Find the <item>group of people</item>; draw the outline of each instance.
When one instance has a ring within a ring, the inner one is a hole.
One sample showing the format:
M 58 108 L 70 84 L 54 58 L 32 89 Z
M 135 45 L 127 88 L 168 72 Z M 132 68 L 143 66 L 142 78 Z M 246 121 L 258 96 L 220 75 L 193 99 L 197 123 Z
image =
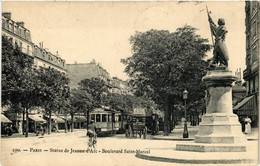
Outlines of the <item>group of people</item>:
M 35 132 L 37 137 L 41 132 L 41 134 L 43 137 L 45 133 L 45 128 L 44 124 L 38 124 L 36 127 Z

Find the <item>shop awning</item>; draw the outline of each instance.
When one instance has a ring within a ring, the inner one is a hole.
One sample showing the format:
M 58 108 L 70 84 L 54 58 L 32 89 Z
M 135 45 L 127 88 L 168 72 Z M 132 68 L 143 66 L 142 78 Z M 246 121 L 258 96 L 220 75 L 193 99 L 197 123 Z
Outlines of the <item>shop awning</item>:
M 65 119 L 64 121 L 62 118 L 55 116 L 50 117 L 56 122 L 61 123 L 65 123 Z
M 242 107 L 250 101 L 254 96 L 250 96 L 248 97 L 247 97 L 237 104 L 233 109 L 234 110 L 240 109 Z
M 29 118 L 34 121 L 38 122 L 42 122 L 44 123 L 48 122 L 37 115 L 29 115 Z
M 9 120 L 5 115 L 1 114 L 1 123 L 11 123 L 13 122 Z
M 75 120 L 73 121 L 78 122 L 87 122 L 87 118 L 83 116 L 75 116 Z

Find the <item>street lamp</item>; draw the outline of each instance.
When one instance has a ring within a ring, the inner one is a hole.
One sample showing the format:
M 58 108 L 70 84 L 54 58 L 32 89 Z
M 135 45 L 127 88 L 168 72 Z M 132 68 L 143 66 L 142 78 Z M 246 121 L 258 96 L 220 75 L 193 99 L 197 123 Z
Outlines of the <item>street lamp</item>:
M 188 93 L 187 90 L 184 90 L 183 93 L 183 97 L 185 105 L 184 108 L 185 106 L 185 118 L 184 127 L 183 138 L 188 138 L 189 137 L 187 125 L 186 109 L 186 101 L 188 97 Z

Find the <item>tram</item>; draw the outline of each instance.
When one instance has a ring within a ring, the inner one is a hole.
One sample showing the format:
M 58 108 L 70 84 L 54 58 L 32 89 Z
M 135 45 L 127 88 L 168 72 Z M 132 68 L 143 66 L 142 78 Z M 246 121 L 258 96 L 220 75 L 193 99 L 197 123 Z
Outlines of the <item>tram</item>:
M 119 129 L 120 125 L 119 118 L 120 112 L 118 111 L 113 110 L 108 107 L 104 106 L 100 107 L 102 108 L 96 108 L 91 112 L 90 113 L 90 118 L 95 122 L 97 135 L 100 136 L 115 134 Z

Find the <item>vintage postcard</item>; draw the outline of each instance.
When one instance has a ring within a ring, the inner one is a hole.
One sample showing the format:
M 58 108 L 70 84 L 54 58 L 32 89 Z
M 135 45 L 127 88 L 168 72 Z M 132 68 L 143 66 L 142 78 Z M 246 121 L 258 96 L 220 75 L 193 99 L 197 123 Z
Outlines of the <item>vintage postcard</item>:
M 199 165 L 258 165 L 259 95 L 260 1 L 121 1 L 38 1 L 2 1 L 1 78 L 1 166 L 69 166 L 102 165 L 106 166 Z

